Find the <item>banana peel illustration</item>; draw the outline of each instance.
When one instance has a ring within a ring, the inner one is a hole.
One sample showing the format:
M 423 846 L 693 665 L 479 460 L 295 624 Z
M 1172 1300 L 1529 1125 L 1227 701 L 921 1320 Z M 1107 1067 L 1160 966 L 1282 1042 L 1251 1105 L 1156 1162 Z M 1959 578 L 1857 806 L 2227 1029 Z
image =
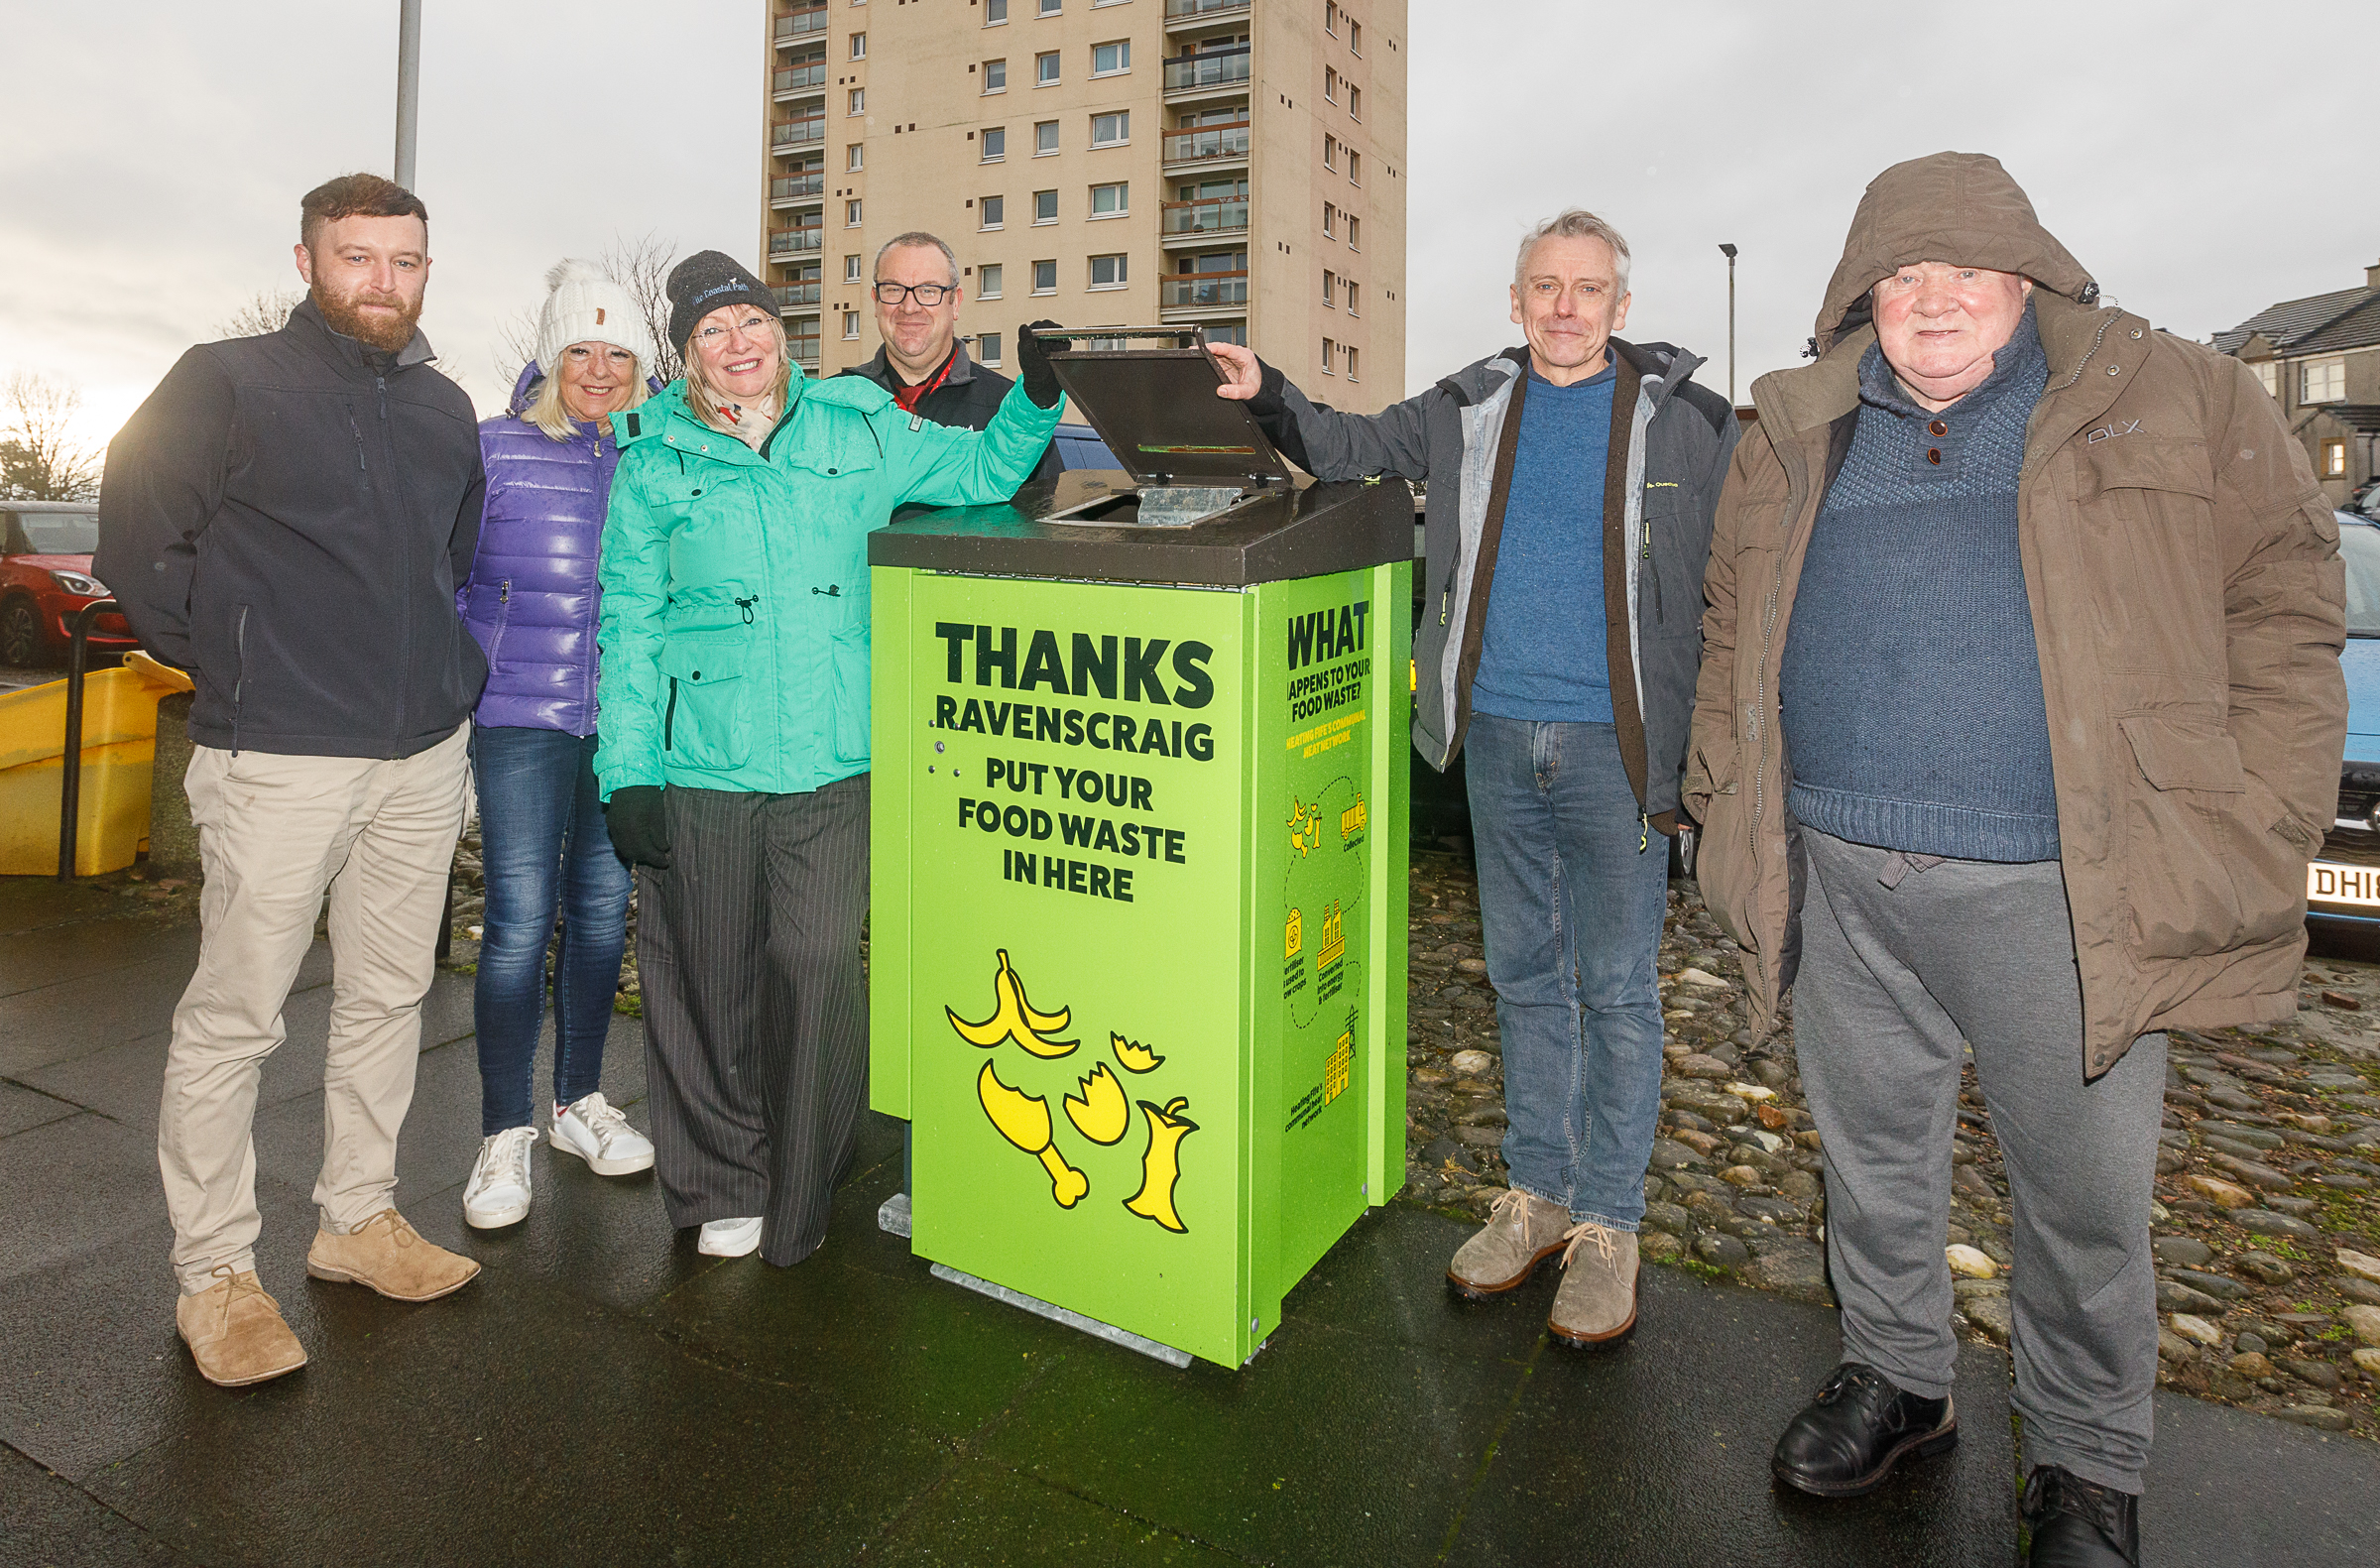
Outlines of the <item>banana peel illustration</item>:
M 1071 1209 L 1090 1190 L 1088 1177 L 1066 1161 L 1053 1145 L 1051 1120 L 1046 1098 L 1025 1095 L 998 1079 L 993 1061 L 987 1060 L 978 1076 L 979 1099 L 989 1119 L 1007 1141 L 1025 1153 L 1035 1155 L 1051 1177 L 1053 1201 L 1062 1209 Z
M 1136 1041 L 1130 1040 L 1122 1034 L 1111 1031 L 1111 1048 L 1118 1062 L 1130 1072 L 1140 1074 L 1155 1070 L 1166 1058 Z
M 1005 948 L 998 951 L 998 970 L 995 978 L 996 1012 L 982 1023 L 969 1023 L 946 1005 L 945 1013 L 957 1033 L 971 1044 L 990 1048 L 1010 1039 L 1033 1055 L 1046 1059 L 1059 1059 L 1077 1050 L 1080 1041 L 1055 1039 L 1048 1037 L 1066 1028 L 1071 1021 L 1071 1009 L 1062 1008 L 1052 1015 L 1033 1008 Z
M 1105 1062 L 1095 1064 L 1090 1074 L 1079 1081 L 1080 1094 L 1064 1096 L 1063 1106 L 1068 1119 L 1085 1138 L 1098 1145 L 1113 1146 L 1122 1140 L 1128 1130 L 1130 1107 L 1118 1080 Z
M 1128 1210 L 1177 1235 L 1187 1231 L 1175 1207 L 1174 1190 L 1180 1174 L 1179 1146 L 1183 1139 L 1198 1126 L 1184 1117 L 1189 1101 L 1178 1096 L 1161 1107 L 1148 1101 L 1138 1102 L 1147 1122 L 1149 1141 L 1143 1156 L 1143 1177 L 1140 1189 L 1123 1204 Z

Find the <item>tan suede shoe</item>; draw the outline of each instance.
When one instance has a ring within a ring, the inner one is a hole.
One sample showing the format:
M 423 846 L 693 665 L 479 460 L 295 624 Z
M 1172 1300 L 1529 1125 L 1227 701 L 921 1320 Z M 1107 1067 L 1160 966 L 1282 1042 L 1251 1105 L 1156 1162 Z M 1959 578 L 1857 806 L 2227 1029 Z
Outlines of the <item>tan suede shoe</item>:
M 1563 1206 L 1511 1188 L 1495 1201 L 1488 1224 L 1457 1251 L 1447 1276 L 1461 1293 L 1475 1299 L 1515 1289 L 1527 1280 L 1541 1261 L 1562 1248 L 1571 1218 Z
M 438 1298 L 459 1289 L 481 1271 L 479 1263 L 434 1245 L 419 1235 L 393 1207 L 380 1212 L 353 1232 L 343 1235 L 319 1230 L 306 1258 L 307 1274 L 326 1281 L 359 1283 L 393 1299 L 417 1302 Z
M 1564 1276 L 1549 1317 L 1549 1329 L 1556 1342 L 1588 1349 L 1613 1342 L 1632 1332 L 1637 1320 L 1638 1248 L 1636 1235 L 1583 1222 L 1569 1233 L 1564 1258 Z
M 242 1387 L 278 1378 L 305 1366 L 307 1353 L 282 1317 L 275 1299 L 263 1290 L 255 1271 L 236 1272 L 227 1265 L 214 1268 L 215 1283 L 202 1292 L 180 1295 L 176 1308 L 177 1325 L 203 1377 L 221 1387 Z

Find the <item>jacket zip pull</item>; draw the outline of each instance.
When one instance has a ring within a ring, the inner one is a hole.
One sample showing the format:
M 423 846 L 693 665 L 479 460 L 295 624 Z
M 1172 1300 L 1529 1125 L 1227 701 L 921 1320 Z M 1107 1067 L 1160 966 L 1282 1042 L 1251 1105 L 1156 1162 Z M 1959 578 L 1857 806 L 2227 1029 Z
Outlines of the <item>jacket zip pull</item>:
M 1442 600 L 1440 624 L 1443 628 L 1448 625 L 1451 608 L 1451 589 L 1442 593 Z
M 510 579 L 504 579 L 500 584 L 500 605 L 509 605 Z
M 755 621 L 753 606 L 757 604 L 758 595 L 747 598 L 738 598 L 733 601 L 741 611 L 743 624 L 752 625 Z
M 663 751 L 667 752 L 671 750 L 674 713 L 678 690 L 678 678 L 673 676 L 669 678 L 669 694 L 664 715 L 663 740 Z
M 1644 853 L 1649 847 L 1649 817 L 1640 811 L 1640 835 L 1639 854 Z

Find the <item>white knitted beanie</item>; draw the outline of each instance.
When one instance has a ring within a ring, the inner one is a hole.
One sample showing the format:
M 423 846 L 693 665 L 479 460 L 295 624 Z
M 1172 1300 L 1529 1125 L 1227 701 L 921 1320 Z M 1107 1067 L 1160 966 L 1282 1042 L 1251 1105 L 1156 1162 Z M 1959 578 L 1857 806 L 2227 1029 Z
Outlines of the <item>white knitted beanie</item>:
M 600 341 L 626 349 L 637 356 L 640 377 L 653 375 L 657 357 L 647 321 L 630 295 L 592 262 L 567 258 L 554 266 L 545 277 L 549 293 L 540 316 L 536 347 L 537 364 L 544 373 L 552 374 L 563 351 L 575 343 Z

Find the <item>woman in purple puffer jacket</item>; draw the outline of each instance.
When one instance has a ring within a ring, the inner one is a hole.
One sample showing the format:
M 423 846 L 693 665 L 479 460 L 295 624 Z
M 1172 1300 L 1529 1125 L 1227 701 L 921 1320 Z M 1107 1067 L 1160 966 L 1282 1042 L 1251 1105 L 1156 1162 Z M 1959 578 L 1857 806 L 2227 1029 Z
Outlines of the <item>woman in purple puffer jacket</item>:
M 533 361 L 523 370 L 509 413 L 480 424 L 487 493 L 474 567 L 456 597 L 465 623 L 485 651 L 491 671 L 471 731 L 487 900 L 474 999 L 483 1094 L 483 1144 L 464 1193 L 466 1223 L 484 1230 L 519 1223 L 531 1208 L 530 1148 L 536 1140 L 531 1082 L 546 991 L 546 957 L 559 914 L 561 931 L 552 980 L 556 1014 L 552 1144 L 606 1176 L 649 1170 L 654 1148 L 600 1092 L 602 1057 L 621 968 L 632 876 L 609 843 L 595 775 L 599 543 L 618 456 L 609 417 L 644 402 L 655 360 L 651 331 L 630 296 L 590 263 L 566 260 L 551 271 Z

